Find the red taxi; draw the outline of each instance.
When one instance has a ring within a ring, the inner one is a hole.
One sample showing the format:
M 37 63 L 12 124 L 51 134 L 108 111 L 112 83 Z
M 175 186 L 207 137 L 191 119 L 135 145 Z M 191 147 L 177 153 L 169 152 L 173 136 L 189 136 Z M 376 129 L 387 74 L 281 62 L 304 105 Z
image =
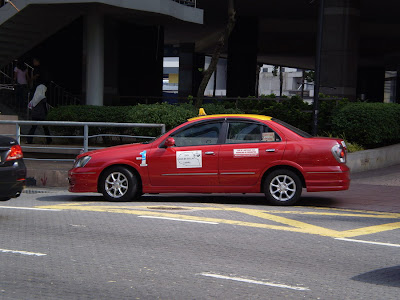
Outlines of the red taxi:
M 211 115 L 193 118 L 173 129 L 149 143 L 124 145 L 87 152 L 79 155 L 69 173 L 70 192 L 100 192 L 108 201 L 132 201 L 146 193 L 263 193 L 270 204 L 279 205 L 291 205 L 299 200 L 303 188 L 310 192 L 347 190 L 350 184 L 349 169 L 346 165 L 346 146 L 343 140 L 332 138 L 317 138 L 277 119 L 260 115 L 233 115 Z

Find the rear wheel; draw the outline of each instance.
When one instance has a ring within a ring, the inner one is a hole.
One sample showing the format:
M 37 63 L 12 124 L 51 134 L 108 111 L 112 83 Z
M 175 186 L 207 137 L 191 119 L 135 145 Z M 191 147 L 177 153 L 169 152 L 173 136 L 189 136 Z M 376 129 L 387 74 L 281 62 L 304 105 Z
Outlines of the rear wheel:
M 302 184 L 300 179 L 297 174 L 290 170 L 283 169 L 279 169 L 272 172 L 265 178 L 264 185 L 264 192 L 267 199 L 270 204 L 277 205 L 292 205 L 298 201 L 300 197 L 302 190 Z
M 125 167 L 120 166 L 116 166 L 107 170 L 101 177 L 99 183 L 99 189 L 102 194 L 106 200 L 110 201 L 119 202 L 123 202 L 132 201 L 139 197 L 140 193 L 139 192 L 138 181 L 136 177 L 130 170 Z
M 10 200 L 10 198 L 0 198 L 0 201 L 5 201 Z

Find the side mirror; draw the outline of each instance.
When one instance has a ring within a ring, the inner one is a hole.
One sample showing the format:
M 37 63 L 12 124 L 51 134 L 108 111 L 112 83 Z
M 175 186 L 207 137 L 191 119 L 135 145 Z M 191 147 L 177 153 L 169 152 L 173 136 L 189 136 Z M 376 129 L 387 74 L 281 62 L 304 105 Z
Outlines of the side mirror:
M 167 138 L 167 139 L 164 144 L 167 148 L 170 147 L 174 146 L 175 144 L 175 139 L 171 137 Z

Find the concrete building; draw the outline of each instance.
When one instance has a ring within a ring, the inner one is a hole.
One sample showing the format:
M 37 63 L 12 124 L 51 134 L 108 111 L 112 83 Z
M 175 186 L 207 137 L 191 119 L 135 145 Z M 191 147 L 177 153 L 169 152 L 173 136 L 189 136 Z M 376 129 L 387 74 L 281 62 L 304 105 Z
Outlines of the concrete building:
M 225 27 L 227 16 L 227 1 L 203 0 L 140 0 L 130 1 L 108 0 L 12 0 L 21 12 L 17 12 L 8 2 L 0 8 L 0 67 L 19 57 L 25 58 L 40 55 L 54 75 L 54 79 L 75 93 L 80 94 L 87 104 L 129 104 L 133 97 L 162 96 L 163 68 L 163 57 L 179 56 L 178 91 L 180 96 L 195 95 L 202 75 L 198 70 L 204 67 L 206 56 L 210 56 Z M 371 0 L 325 0 L 323 12 L 323 29 L 321 71 L 321 93 L 354 99 L 358 97 L 375 101 L 400 102 L 400 22 L 398 16 L 400 2 L 395 0 L 382 0 L 378 3 Z M 282 65 L 302 69 L 315 69 L 315 59 L 319 1 L 299 0 L 267 1 L 261 0 L 236 0 L 237 22 L 227 44 L 222 51 L 222 58 L 226 59 L 226 95 L 230 97 L 255 95 L 258 64 Z
M 303 98 L 307 99 L 311 99 L 314 95 L 314 84 L 306 81 L 303 82 L 303 71 L 295 68 L 290 68 L 282 67 L 282 95 L 287 96 L 300 95 L 303 88 Z M 259 80 L 258 95 L 267 95 L 274 94 L 278 96 L 280 95 L 280 86 L 281 82 L 279 74 L 280 73 L 274 74 L 274 66 L 268 65 L 264 65 L 261 69 Z

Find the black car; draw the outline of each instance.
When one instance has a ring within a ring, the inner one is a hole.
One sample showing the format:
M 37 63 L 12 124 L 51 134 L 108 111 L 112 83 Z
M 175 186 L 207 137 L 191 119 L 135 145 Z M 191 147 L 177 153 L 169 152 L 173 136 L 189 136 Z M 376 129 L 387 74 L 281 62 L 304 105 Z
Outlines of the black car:
M 20 196 L 21 193 L 25 185 L 26 173 L 26 167 L 23 160 L 23 154 L 22 150 L 20 146 L 15 139 L 8 137 L 0 136 L 0 201 L 4 201 Z

